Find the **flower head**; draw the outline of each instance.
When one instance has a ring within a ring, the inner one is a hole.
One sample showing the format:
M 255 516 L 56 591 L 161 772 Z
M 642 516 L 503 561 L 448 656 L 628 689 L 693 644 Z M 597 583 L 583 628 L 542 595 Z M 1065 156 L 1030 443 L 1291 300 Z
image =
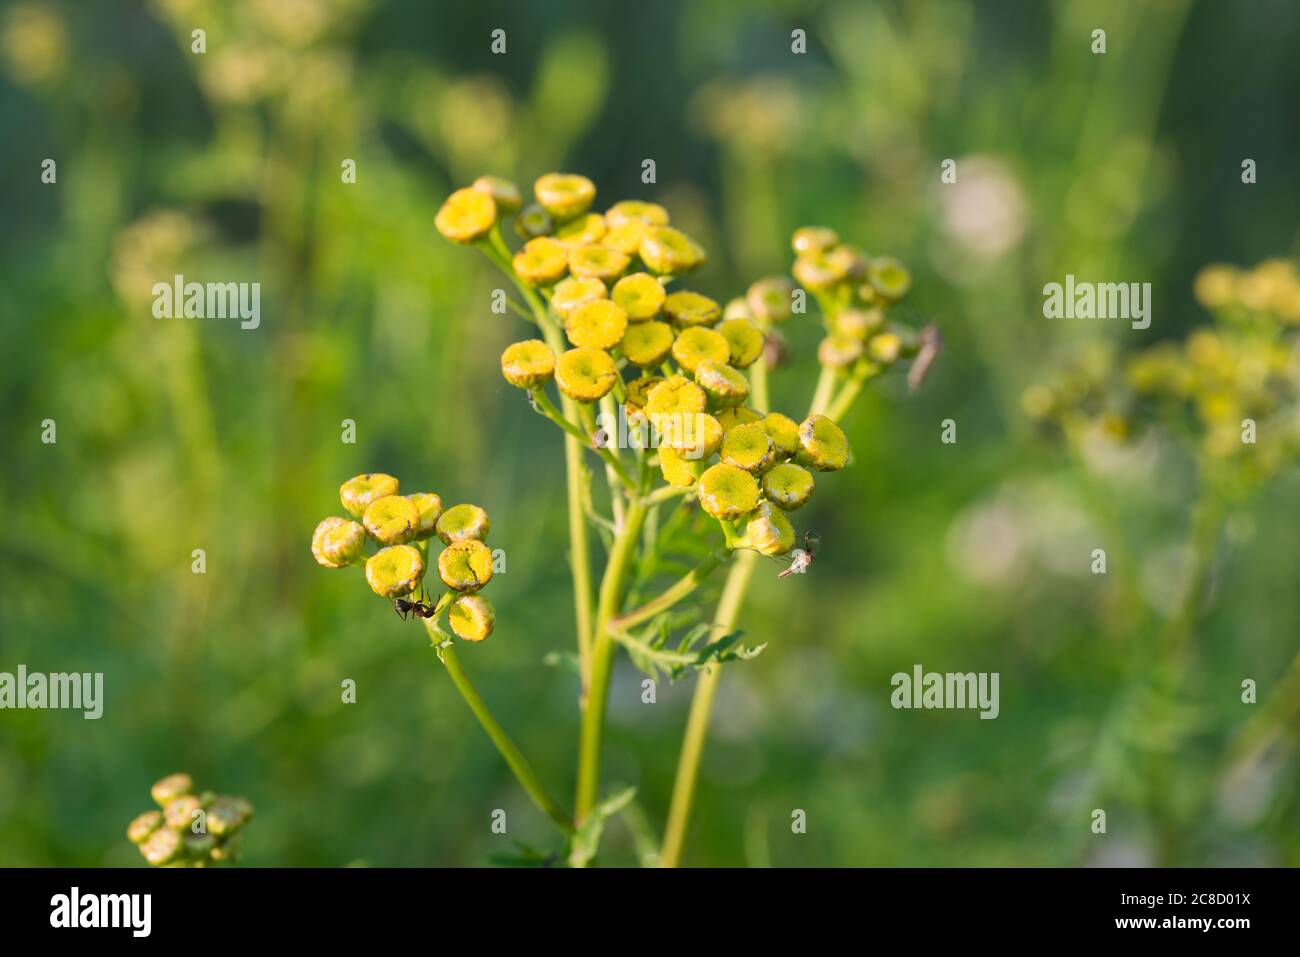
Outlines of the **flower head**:
M 647 412 L 662 414 L 704 412 L 706 405 L 706 397 L 704 392 L 698 385 L 679 375 L 674 375 L 666 378 L 650 390 L 646 407 Z
M 661 226 L 669 224 L 669 214 L 663 206 L 654 203 L 634 200 L 624 200 L 614 204 L 605 214 L 606 221 L 612 228 L 634 221 L 641 222 L 650 225 Z
M 364 549 L 366 532 L 363 526 L 357 522 L 337 517 L 328 517 L 320 522 L 313 533 L 311 550 L 315 560 L 324 567 L 334 569 L 346 567 L 360 557 Z
M 495 223 L 497 216 L 497 206 L 491 194 L 475 188 L 464 188 L 455 191 L 444 203 L 435 218 L 435 226 L 444 237 L 457 243 L 471 243 L 487 235 Z
M 564 244 L 548 236 L 541 236 L 530 240 L 513 256 L 513 266 L 516 273 L 525 282 L 535 285 L 541 285 L 556 282 L 565 275 L 568 267 L 568 250 Z
M 776 465 L 763 475 L 762 484 L 764 494 L 769 501 L 784 510 L 795 510 L 805 505 L 812 495 L 814 483 L 812 474 L 802 467 L 793 463 L 785 462 Z
M 489 531 L 490 524 L 487 512 L 479 506 L 471 504 L 460 504 L 446 510 L 437 521 L 436 532 L 439 538 L 447 545 L 460 541 L 471 540 L 485 541 Z
M 639 257 L 651 271 L 661 274 L 674 274 L 689 271 L 704 263 L 706 259 L 704 251 L 695 241 L 680 231 L 668 226 L 655 226 L 646 230 L 639 247 Z
M 715 329 L 727 341 L 729 348 L 729 364 L 738 368 L 748 368 L 762 354 L 764 343 L 764 335 L 753 322 L 746 318 L 724 319 Z
M 647 273 L 642 272 L 628 275 L 618 280 L 610 294 L 613 301 L 623 308 L 629 320 L 634 323 L 649 320 L 658 315 L 666 300 L 666 293 L 659 280 Z
M 801 463 L 810 465 L 820 471 L 841 470 L 848 462 L 850 447 L 845 433 L 832 419 L 820 414 L 812 414 L 799 425 L 801 450 L 797 457 Z
M 551 306 L 561 317 L 565 317 L 576 308 L 588 302 L 607 297 L 607 290 L 604 282 L 594 277 L 581 277 L 576 274 L 562 280 L 555 285 L 551 299 Z
M 783 512 L 768 502 L 762 502 L 748 519 L 743 537 L 744 544 L 767 556 L 774 556 L 786 554 L 795 546 L 795 532 L 789 520 Z
M 673 357 L 682 368 L 693 373 L 702 362 L 709 361 L 725 364 L 730 357 L 730 345 L 724 336 L 715 330 L 703 327 L 693 327 L 683 330 L 676 338 L 672 347 Z
M 367 507 L 362 520 L 368 534 L 382 545 L 397 545 L 410 541 L 415 535 L 420 524 L 420 511 L 407 497 L 392 495 L 377 499 Z
M 591 402 L 601 398 L 612 390 L 618 375 L 617 366 L 609 354 L 601 349 L 592 347 L 579 347 L 566 351 L 557 359 L 555 373 L 556 383 L 562 393 L 578 401 Z
M 392 476 L 384 473 L 365 473 L 348 480 L 340 487 L 340 499 L 345 509 L 355 517 L 360 518 L 371 503 L 378 498 L 389 495 L 397 495 L 399 488 L 398 480 Z
M 564 221 L 582 214 L 590 207 L 595 198 L 596 190 L 591 180 L 578 174 L 548 173 L 539 178 L 535 183 L 534 190 L 538 203 L 557 220 Z
M 628 327 L 618 348 L 631 364 L 644 368 L 653 368 L 662 363 L 669 354 L 673 346 L 674 338 L 672 329 L 668 324 L 657 321 L 632 323 Z
M 772 465 L 775 458 L 773 443 L 760 422 L 736 426 L 725 432 L 722 441 L 720 452 L 721 459 L 725 463 L 755 474 L 760 474 Z
M 510 384 L 519 388 L 530 389 L 541 386 L 551 379 L 555 371 L 556 361 L 554 353 L 544 341 L 535 339 L 513 343 L 504 350 L 501 357 L 501 366 L 503 375 Z
M 507 213 L 512 213 L 520 209 L 522 202 L 520 191 L 516 184 L 503 178 L 489 175 L 484 175 L 477 178 L 472 185 L 473 188 L 490 196 L 493 200 L 498 210 Z
M 750 287 L 744 299 L 754 319 L 762 325 L 768 325 L 783 322 L 792 316 L 794 286 L 786 277 L 770 277 L 756 281 Z
M 450 606 L 448 616 L 450 625 L 457 636 L 465 640 L 477 642 L 485 639 L 494 631 L 495 615 L 491 602 L 483 595 L 471 593 L 457 594 Z
M 410 593 L 416 589 L 424 575 L 425 561 L 422 552 L 414 546 L 407 544 L 401 544 L 382 548 L 367 560 L 365 567 L 365 577 L 372 591 L 384 598 L 396 598 Z
M 433 535 L 443 510 L 441 497 L 434 493 L 413 493 L 405 496 L 417 509 L 419 517 L 415 532 L 414 538 L 418 540 L 425 540 Z
M 493 573 L 492 553 L 479 539 L 467 538 L 452 542 L 439 556 L 437 564 L 440 578 L 448 588 L 458 592 L 473 592 L 487 584 Z
M 574 309 L 566 319 L 565 326 L 566 336 L 573 345 L 603 350 L 613 348 L 621 341 L 628 325 L 626 314 L 620 306 L 608 299 L 599 299 L 584 304 Z
M 726 463 L 718 463 L 708 468 L 701 476 L 697 484 L 697 493 L 701 506 L 706 513 L 719 520 L 734 520 L 753 511 L 759 504 L 759 487 L 757 479 L 747 471 Z
M 666 317 L 679 328 L 698 326 L 711 326 L 717 323 L 721 317 L 721 309 L 718 303 L 711 299 L 698 293 L 683 290 L 667 295 L 663 304 L 663 311 Z

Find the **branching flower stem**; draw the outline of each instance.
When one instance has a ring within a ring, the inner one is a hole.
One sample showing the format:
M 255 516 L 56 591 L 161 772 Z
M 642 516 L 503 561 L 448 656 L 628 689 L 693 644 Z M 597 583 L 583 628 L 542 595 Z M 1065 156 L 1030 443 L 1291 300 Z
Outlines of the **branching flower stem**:
M 714 553 L 655 598 L 638 607 L 615 618 L 611 623 L 611 628 L 618 632 L 625 632 L 671 608 L 696 590 L 699 586 L 724 560 L 725 556 L 720 553 Z
M 567 835 L 574 830 L 569 818 L 546 790 L 534 770 L 497 720 L 465 672 L 451 643 L 433 620 L 427 619 L 423 622 L 435 644 L 438 656 L 457 689 L 499 752 L 514 775 L 536 806 L 544 813 Z

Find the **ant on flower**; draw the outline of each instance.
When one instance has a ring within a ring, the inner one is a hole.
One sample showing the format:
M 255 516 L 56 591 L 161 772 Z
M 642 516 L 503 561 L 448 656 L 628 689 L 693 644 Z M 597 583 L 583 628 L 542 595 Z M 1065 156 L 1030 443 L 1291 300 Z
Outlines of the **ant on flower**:
M 404 598 L 394 598 L 394 607 L 396 612 L 403 621 L 407 620 L 408 615 L 413 615 L 418 618 L 430 619 L 434 616 L 435 606 L 427 601 L 427 596 L 422 591 L 420 596 L 416 601 L 411 601 Z
M 788 565 L 776 576 L 781 579 L 793 574 L 803 574 L 811 567 L 815 553 L 820 543 L 820 538 L 805 530 L 803 548 L 796 547 L 791 551 Z

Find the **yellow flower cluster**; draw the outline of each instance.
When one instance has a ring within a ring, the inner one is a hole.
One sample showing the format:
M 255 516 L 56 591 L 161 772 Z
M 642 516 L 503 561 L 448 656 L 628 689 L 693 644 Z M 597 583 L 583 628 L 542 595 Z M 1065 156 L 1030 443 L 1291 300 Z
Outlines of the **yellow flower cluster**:
M 195 792 L 192 779 L 188 774 L 176 773 L 163 778 L 153 785 L 150 793 L 161 810 L 152 810 L 141 813 L 128 826 L 127 835 L 150 865 L 170 867 L 201 867 L 232 861 L 238 852 L 238 834 L 254 813 L 252 805 L 243 797 L 217 795 L 211 792 Z
M 489 527 L 488 513 L 477 505 L 463 504 L 444 509 L 439 495 L 427 492 L 399 495 L 399 480 L 385 473 L 366 473 L 347 480 L 340 489 L 341 503 L 353 518 L 329 517 L 318 523 L 312 538 L 312 553 L 318 563 L 327 568 L 362 567 L 369 587 L 376 595 L 393 600 L 400 613 L 414 611 L 418 617 L 432 618 L 446 609 L 453 631 L 464 640 L 483 641 L 493 630 L 495 618 L 492 604 L 478 592 L 492 579 L 494 566 L 492 553 L 485 543 Z M 421 589 L 426 570 L 430 540 L 436 536 L 445 545 L 436 562 L 439 577 L 449 591 L 437 605 L 403 600 Z M 367 556 L 367 540 L 375 542 L 377 550 Z

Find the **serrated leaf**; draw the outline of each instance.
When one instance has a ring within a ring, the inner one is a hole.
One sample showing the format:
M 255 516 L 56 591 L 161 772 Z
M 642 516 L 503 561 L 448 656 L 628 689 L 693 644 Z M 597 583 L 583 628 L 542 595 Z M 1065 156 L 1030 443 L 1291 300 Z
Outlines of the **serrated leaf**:
M 628 787 L 597 804 L 587 815 L 582 824 L 570 838 L 568 859 L 571 866 L 578 867 L 586 866 L 595 858 L 606 822 L 630 803 L 636 793 L 636 787 Z

